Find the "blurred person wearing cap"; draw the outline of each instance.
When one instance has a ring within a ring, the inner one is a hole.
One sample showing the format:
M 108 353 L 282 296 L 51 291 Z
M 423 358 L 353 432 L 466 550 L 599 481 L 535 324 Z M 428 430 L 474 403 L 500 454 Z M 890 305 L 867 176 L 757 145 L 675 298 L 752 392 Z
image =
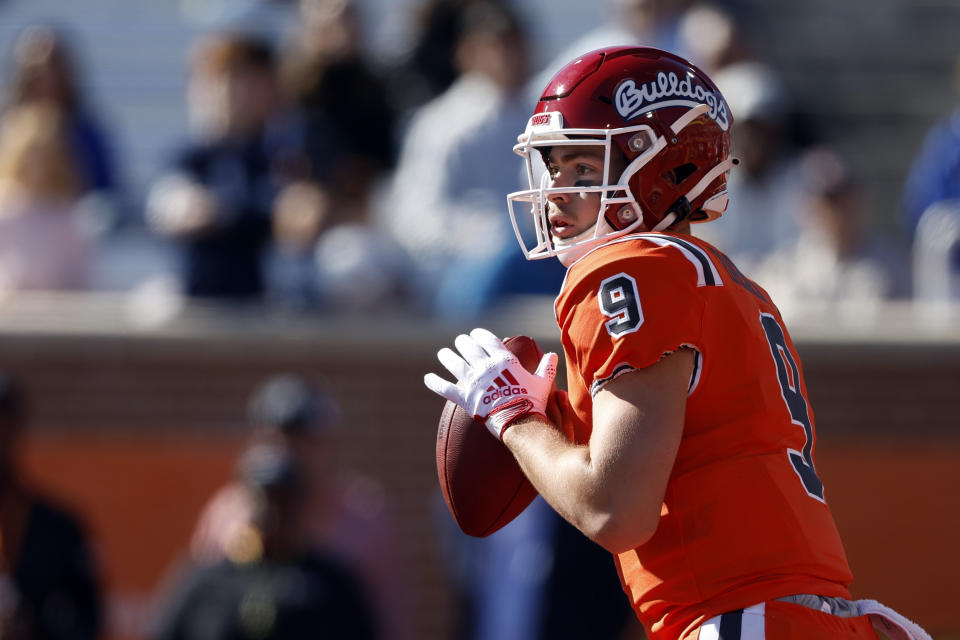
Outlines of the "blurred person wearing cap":
M 225 556 L 218 561 L 193 567 L 170 593 L 151 635 L 156 640 L 311 640 L 317 638 L 332 640 L 367 640 L 379 637 L 376 619 L 367 594 L 354 568 L 331 552 L 319 549 L 311 543 L 309 527 L 310 508 L 306 469 L 301 458 L 291 451 L 291 442 L 254 442 L 242 455 L 238 465 L 239 481 L 249 500 L 249 518 L 235 526 L 225 542 Z
M 102 625 L 101 596 L 98 571 L 82 525 L 74 514 L 34 490 L 23 476 L 19 462 L 22 437 L 28 414 L 25 394 L 18 381 L 6 374 L 0 372 L 0 637 L 4 640 L 87 640 L 97 637 Z
M 392 521 L 388 512 L 384 488 L 374 479 L 340 465 L 337 449 L 337 432 L 342 426 L 339 405 L 330 392 L 297 375 L 281 374 L 267 379 L 255 389 L 248 404 L 247 417 L 251 428 L 250 445 L 267 444 L 287 446 L 301 471 L 305 505 L 303 529 L 312 548 L 332 553 L 357 570 L 364 587 L 372 595 L 383 638 L 408 638 L 408 617 L 402 571 L 398 565 Z M 255 514 L 255 496 L 243 482 L 233 482 L 217 491 L 202 511 L 190 543 L 190 554 L 197 563 L 212 563 L 222 558 L 234 542 L 245 535 Z
M 756 267 L 756 277 L 777 301 L 784 316 L 793 316 L 799 313 L 829 309 L 848 311 L 858 318 L 875 310 L 879 302 L 888 298 L 905 296 L 909 289 L 906 249 L 883 237 L 869 228 L 860 185 L 846 161 L 833 150 L 823 147 L 814 147 L 804 153 L 799 164 L 803 186 L 798 214 L 799 234 L 793 245 L 772 253 Z

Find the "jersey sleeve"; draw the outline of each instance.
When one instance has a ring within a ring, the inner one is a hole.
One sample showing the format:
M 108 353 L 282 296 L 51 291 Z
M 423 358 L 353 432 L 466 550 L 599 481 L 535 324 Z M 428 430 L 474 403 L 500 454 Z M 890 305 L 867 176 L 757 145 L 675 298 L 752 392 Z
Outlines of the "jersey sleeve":
M 698 289 L 705 285 L 694 264 L 677 245 L 658 246 L 638 240 L 596 251 L 572 266 L 557 305 L 558 320 L 566 340 L 565 347 L 585 386 L 593 396 L 608 381 L 627 371 L 648 367 L 676 349 L 686 346 L 699 350 L 704 303 Z

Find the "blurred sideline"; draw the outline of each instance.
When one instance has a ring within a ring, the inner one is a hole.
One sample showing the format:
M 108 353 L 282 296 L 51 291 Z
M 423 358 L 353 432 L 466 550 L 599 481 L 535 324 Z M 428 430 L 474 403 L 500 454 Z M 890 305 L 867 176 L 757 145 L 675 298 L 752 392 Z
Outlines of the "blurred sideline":
M 430 508 L 436 484 L 433 449 L 440 403 L 420 384 L 422 373 L 436 368 L 435 350 L 464 328 L 415 316 L 304 316 L 189 305 L 150 325 L 130 315 L 128 298 L 105 295 L 23 295 L 5 307 L 0 316 L 0 344 L 8 369 L 23 381 L 32 397 L 55 399 L 36 403 L 26 460 L 30 477 L 85 515 L 103 565 L 110 639 L 141 638 L 162 581 L 181 556 L 200 508 L 216 488 L 233 476 L 233 462 L 246 437 L 241 401 L 256 381 L 275 370 L 291 370 L 329 381 L 344 410 L 343 454 L 345 463 L 382 481 L 397 521 L 399 551 L 409 571 L 415 638 L 450 638 L 457 608 L 439 554 Z M 934 315 L 905 304 L 883 304 L 867 310 L 821 314 L 812 308 L 790 320 L 817 415 L 821 453 L 816 457 L 857 578 L 853 593 L 870 593 L 941 634 L 960 632 L 952 615 L 953 571 L 960 561 L 953 533 L 960 525 L 960 497 L 950 490 L 935 493 L 929 488 L 960 485 L 960 442 L 955 425 L 960 408 L 960 307 L 943 305 Z M 548 298 L 522 298 L 502 307 L 485 324 L 501 334 L 530 333 L 549 349 L 557 347 Z M 919 566 L 927 567 L 922 585 L 905 579 Z M 889 555 L 891 540 L 899 553 Z

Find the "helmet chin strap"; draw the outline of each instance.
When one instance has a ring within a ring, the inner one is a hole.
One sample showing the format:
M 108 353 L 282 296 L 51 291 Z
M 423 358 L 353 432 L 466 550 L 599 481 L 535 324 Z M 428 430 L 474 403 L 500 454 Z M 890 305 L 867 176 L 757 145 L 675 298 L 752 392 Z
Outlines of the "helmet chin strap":
M 704 175 L 685 195 L 672 205 L 664 217 L 652 230 L 661 231 L 687 217 L 691 211 L 691 203 L 715 180 L 738 164 L 739 160 L 735 158 L 729 158 L 719 163 Z
M 652 231 L 662 231 L 668 228 L 677 221 L 677 214 L 675 211 L 671 211 L 664 216 L 658 224 L 653 227 Z
M 701 179 L 685 196 L 687 200 L 691 202 L 695 200 L 713 181 L 739 164 L 739 160 L 735 158 L 728 158 L 721 162 L 705 174 Z

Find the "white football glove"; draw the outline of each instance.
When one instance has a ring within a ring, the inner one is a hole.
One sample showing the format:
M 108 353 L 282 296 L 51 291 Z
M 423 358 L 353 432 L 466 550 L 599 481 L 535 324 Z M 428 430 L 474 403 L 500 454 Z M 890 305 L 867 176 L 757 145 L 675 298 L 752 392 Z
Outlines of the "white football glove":
M 448 348 L 441 349 L 438 353 L 439 360 L 456 379 L 456 385 L 432 373 L 425 374 L 424 382 L 429 389 L 462 407 L 477 419 L 484 422 L 493 435 L 502 440 L 503 433 L 508 426 L 520 418 L 531 413 L 546 415 L 546 408 L 556 374 L 558 358 L 556 353 L 548 353 L 543 356 L 534 374 L 527 371 L 512 352 L 490 331 L 478 328 L 466 335 L 459 335 L 454 342 L 461 355 Z

